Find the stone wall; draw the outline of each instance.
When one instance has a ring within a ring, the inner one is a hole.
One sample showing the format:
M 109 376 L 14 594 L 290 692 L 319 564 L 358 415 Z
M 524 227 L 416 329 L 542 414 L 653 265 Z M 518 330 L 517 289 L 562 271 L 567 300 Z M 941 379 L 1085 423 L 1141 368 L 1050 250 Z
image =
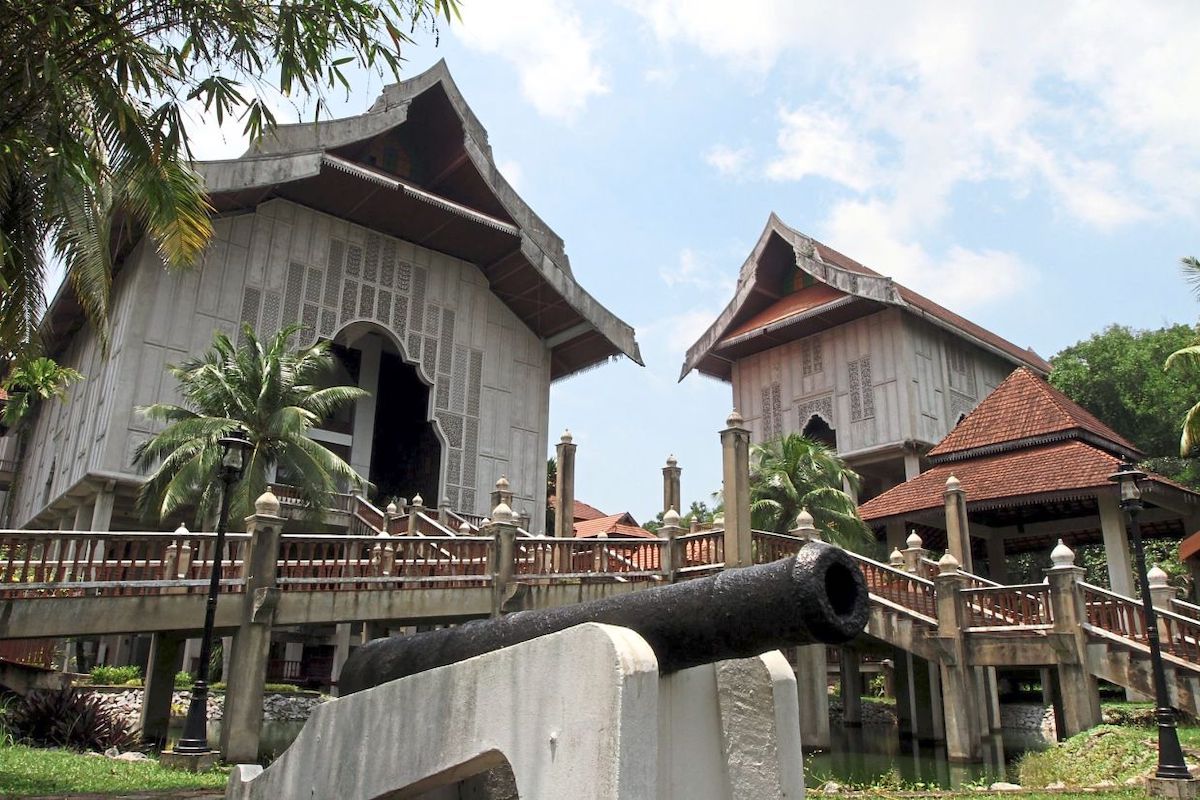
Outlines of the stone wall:
M 263 701 L 264 720 L 305 721 L 316 706 L 330 698 L 314 692 L 265 693 Z M 136 727 L 140 725 L 140 715 L 142 704 L 143 688 L 115 688 L 91 690 L 100 697 L 105 708 L 119 714 Z M 212 692 L 208 699 L 208 719 L 219 720 L 223 717 L 224 692 Z M 173 693 L 172 699 L 173 717 L 185 714 L 191 699 L 191 691 L 181 690 Z

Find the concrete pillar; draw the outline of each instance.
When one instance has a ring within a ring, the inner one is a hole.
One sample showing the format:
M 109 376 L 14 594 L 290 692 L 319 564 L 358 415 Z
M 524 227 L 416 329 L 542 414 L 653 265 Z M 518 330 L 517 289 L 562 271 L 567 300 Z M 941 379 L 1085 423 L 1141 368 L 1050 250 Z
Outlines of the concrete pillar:
M 894 696 L 896 700 L 896 712 L 899 736 L 902 740 L 911 738 L 914 734 L 913 707 L 914 707 L 913 684 L 910 675 L 910 654 L 905 650 L 898 648 L 893 648 L 893 682 Z
M 240 625 L 235 634 L 226 679 L 227 685 L 221 735 L 222 760 L 232 763 L 252 763 L 257 761 L 262 721 L 262 703 L 273 618 L 279 591 L 275 584 L 282 526 L 278 499 L 268 490 L 255 501 L 255 513 L 246 519 L 247 531 L 251 537 L 244 564 L 245 593 L 239 597 L 229 596 L 228 600 L 240 600 L 242 604 Z
M 444 526 L 450 526 L 451 522 L 451 514 L 450 501 L 448 497 L 443 497 L 438 508 L 438 522 Z
M 1056 668 L 1062 703 L 1062 724 L 1058 732 L 1060 737 L 1067 738 L 1101 723 L 1101 713 L 1096 680 L 1088 667 L 1087 640 L 1081 625 L 1087 620 L 1082 591 L 1079 586 L 1086 572 L 1083 568 L 1074 566 L 1074 553 L 1060 540 L 1051 553 L 1052 567 L 1045 571 L 1051 588 L 1050 597 L 1054 619 L 1054 631 L 1058 661 Z
M 681 510 L 681 470 L 674 455 L 669 455 L 662 470 L 663 478 L 663 510 L 664 514 L 670 509 Z
M 355 471 L 366 480 L 370 480 L 370 468 L 372 456 L 374 425 L 376 412 L 382 349 L 382 341 L 378 335 L 364 335 L 352 345 L 361 352 L 359 371 L 359 387 L 366 391 L 367 395 L 355 401 L 355 405 L 350 462 Z M 429 491 L 434 487 L 415 487 Z
M 858 652 L 851 647 L 841 647 L 840 652 L 840 689 L 843 711 L 843 725 L 847 727 L 862 727 L 862 680 Z
M 965 494 L 958 479 L 952 475 L 947 479 L 944 498 L 947 538 L 947 550 L 954 558 L 961 570 L 974 573 L 971 554 L 969 523 L 967 519 Z
M 556 449 L 557 467 L 555 528 L 554 535 L 558 538 L 573 538 L 574 532 L 575 468 L 576 446 L 568 429 L 562 435 Z
M 906 449 L 904 453 L 904 461 L 905 481 L 909 481 L 916 477 L 921 473 L 920 462 L 920 455 L 915 451 Z
M 493 595 L 491 613 L 494 618 L 500 616 L 514 577 L 515 565 L 514 561 L 515 549 L 516 525 L 512 510 L 505 504 L 501 503 L 493 509 L 490 519 L 490 524 L 480 533 L 494 537 L 493 552 Z
M 79 503 L 76 507 L 71 529 L 77 531 L 87 530 L 91 523 L 92 517 L 94 513 L 94 504 Z
M 940 647 L 946 654 L 940 663 L 947 753 L 949 761 L 965 762 L 976 761 L 982 759 L 981 722 L 981 711 L 978 707 L 974 670 L 969 666 L 960 616 L 961 612 L 959 593 L 965 582 L 956 559 L 949 551 L 938 563 L 939 573 L 935 580 L 936 588 L 938 627 L 937 637 L 941 642 Z
M 829 717 L 826 644 L 815 644 L 796 647 L 796 672 L 801 738 L 804 749 L 828 749 L 831 743 Z
M 905 528 L 903 519 L 891 519 L 886 524 L 886 545 L 888 552 L 895 550 L 902 550 L 905 546 Z
M 1130 555 L 1131 551 L 1126 528 L 1124 514 L 1120 511 L 1118 497 L 1114 491 L 1098 491 L 1096 497 L 1098 505 L 1107 564 L 1110 588 L 1116 593 L 1129 597 L 1135 597 L 1133 574 Z
M 659 531 L 659 536 L 667 540 L 663 547 L 660 564 L 663 574 L 669 582 L 675 582 L 678 577 L 678 570 L 685 565 L 685 553 L 681 552 L 676 538 L 683 533 L 680 523 L 680 517 L 676 509 L 672 507 L 667 509 L 663 516 L 663 523 Z
M 166 745 L 175 675 L 180 669 L 182 657 L 182 642 L 178 637 L 163 633 L 154 633 L 151 638 L 150 654 L 145 674 L 144 689 L 140 720 L 143 742 L 161 747 Z
M 908 672 L 913 702 L 912 713 L 913 737 L 924 744 L 944 740 L 944 723 L 935 717 L 935 711 L 941 708 L 941 697 L 934 697 L 940 686 L 940 680 L 931 680 L 931 664 L 926 660 L 907 652 L 908 662 Z
M 749 454 L 750 432 L 745 426 L 742 417 L 735 408 L 727 419 L 727 427 L 720 432 L 722 451 L 724 514 L 724 561 L 726 568 L 749 566 L 752 562 L 752 543 L 750 517 L 749 482 Z M 822 682 L 824 679 L 824 668 L 822 664 Z
M 988 560 L 989 578 L 997 583 L 1006 584 L 1008 577 L 1003 534 L 999 531 L 992 531 L 986 540 Z
M 110 531 L 115 499 L 115 482 L 110 481 L 98 491 L 92 509 L 92 516 L 90 530 L 95 531 Z
M 925 662 L 930 699 L 930 724 L 933 742 L 945 743 L 944 708 L 940 668 L 936 662 Z

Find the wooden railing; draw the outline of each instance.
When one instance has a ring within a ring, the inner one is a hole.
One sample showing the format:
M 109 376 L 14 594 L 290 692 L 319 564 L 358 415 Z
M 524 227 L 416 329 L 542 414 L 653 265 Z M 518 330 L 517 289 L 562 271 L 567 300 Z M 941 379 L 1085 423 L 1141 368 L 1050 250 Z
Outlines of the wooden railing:
M 486 537 L 404 537 L 283 534 L 281 541 L 281 551 L 277 569 L 277 582 L 284 591 L 326 591 L 406 588 L 413 587 L 480 585 L 489 584 L 492 579 L 493 539 Z
M 860 567 L 864 575 L 870 594 L 885 601 L 890 605 L 925 624 L 937 626 L 937 608 L 934 582 L 847 551 Z
M 187 532 L 183 537 L 174 533 L 0 530 L 0 599 L 156 594 L 165 591 L 204 591 L 211 574 L 215 534 Z M 226 591 L 239 591 L 241 587 L 242 556 L 250 537 L 243 533 L 226 534 L 222 583 Z
M 627 538 L 592 538 L 570 539 L 551 537 L 523 537 L 516 540 L 515 551 L 515 575 L 527 577 L 569 577 L 614 576 L 624 580 L 654 580 L 661 578 L 661 555 L 666 539 Z
M 677 572 L 685 577 L 700 575 L 722 569 L 725 561 L 724 546 L 724 531 L 703 530 L 698 532 L 679 535 L 676 539 L 676 550 L 681 562 L 677 568 Z
M 1170 606 L 1169 610 L 1181 616 L 1196 620 L 1200 620 L 1200 606 L 1180 600 L 1176 598 L 1172 598 L 1170 602 Z
M 965 588 L 960 593 L 968 627 L 989 628 L 1016 628 L 1043 627 L 1053 625 L 1052 606 L 1050 600 L 1050 587 L 1047 583 L 1010 586 L 989 586 Z
M 1082 587 L 1088 622 L 1095 627 L 1129 640 L 1148 645 L 1143 608 L 1140 601 L 1120 595 L 1105 589 L 1085 583 Z M 1161 648 L 1163 652 L 1195 664 L 1200 662 L 1200 621 L 1170 611 L 1156 610 Z
M 753 563 L 769 563 L 777 560 L 795 555 L 807 541 L 790 535 L 764 531 L 753 530 L 751 534 L 752 542 Z

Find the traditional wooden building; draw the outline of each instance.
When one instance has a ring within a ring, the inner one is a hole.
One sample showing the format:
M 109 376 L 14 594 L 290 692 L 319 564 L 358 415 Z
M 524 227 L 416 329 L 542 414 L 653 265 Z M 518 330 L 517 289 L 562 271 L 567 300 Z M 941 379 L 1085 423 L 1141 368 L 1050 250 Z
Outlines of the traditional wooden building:
M 369 111 L 357 117 L 283 126 L 238 160 L 198 163 L 214 212 L 214 235 L 198 268 L 168 273 L 152 245 L 136 233 L 120 241 L 113 291 L 109 353 L 104 357 L 72 294 L 61 290 L 46 313 L 44 331 L 51 355 L 87 376 L 70 391 L 69 402 L 47 402 L 35 420 L 14 492 L 10 525 L 101 529 L 138 527 L 132 500 L 144 477 L 131 466 L 133 450 L 155 432 L 137 407 L 178 398 L 165 367 L 207 350 L 217 329 L 235 336 L 243 323 L 267 335 L 288 324 L 300 324 L 299 347 L 324 339 L 333 341 L 344 379 L 366 388 L 371 396 L 312 434 L 374 482 L 381 507 L 389 497 L 422 495 L 430 507 L 445 498 L 453 509 L 480 516 L 489 513 L 489 490 L 503 473 L 511 481 L 516 511 L 544 520 L 549 383 L 623 354 L 641 364 L 633 330 L 592 298 L 577 282 L 560 238 L 520 199 L 495 166 L 485 130 L 465 102 L 443 62 L 418 77 L 386 87 Z
M 734 403 L 759 442 L 797 431 L 827 442 L 863 476 L 864 499 L 919 474 L 926 452 L 1016 367 L 1025 366 L 1044 376 L 1051 366 L 1031 350 L 1020 347 L 790 227 L 772 213 L 754 249 L 741 267 L 734 296 L 724 310 L 686 354 L 681 380 L 693 370 L 732 383 Z

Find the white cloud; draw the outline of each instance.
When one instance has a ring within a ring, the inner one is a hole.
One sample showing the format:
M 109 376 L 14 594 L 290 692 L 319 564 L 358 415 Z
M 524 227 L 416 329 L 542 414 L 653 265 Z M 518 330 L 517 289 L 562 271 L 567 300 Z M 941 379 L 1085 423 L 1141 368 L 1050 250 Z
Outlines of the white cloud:
M 499 159 L 495 162 L 497 168 L 514 190 L 520 192 L 523 180 L 523 170 L 519 162 L 507 159 Z
M 767 165 L 767 176 L 776 180 L 799 180 L 808 176 L 824 177 L 861 192 L 875 186 L 874 151 L 873 146 L 855 132 L 850 121 L 815 108 L 799 108 L 791 111 L 782 108 L 779 115 L 782 126 L 777 138 L 780 154 Z
M 723 296 L 732 292 L 735 282 L 735 276 L 730 275 L 726 264 L 716 265 L 703 255 L 690 248 L 685 248 L 680 251 L 678 262 L 674 266 L 661 268 L 659 273 L 662 280 L 671 288 L 684 287 L 693 287 Z
M 605 70 L 596 62 L 597 37 L 587 32 L 580 17 L 568 3 L 551 0 L 525 0 L 514 5 L 483 1 L 462 5 L 462 23 L 450 27 L 454 34 L 466 47 L 485 53 L 498 55 L 510 62 L 517 71 L 523 96 L 543 115 L 563 122 L 570 122 L 582 113 L 590 99 L 609 91 Z
M 721 175 L 728 176 L 738 175 L 742 172 L 749 161 L 752 153 L 749 148 L 739 148 L 735 149 L 725 145 L 718 144 L 710 148 L 704 155 L 704 159 L 707 164 L 717 170 Z

